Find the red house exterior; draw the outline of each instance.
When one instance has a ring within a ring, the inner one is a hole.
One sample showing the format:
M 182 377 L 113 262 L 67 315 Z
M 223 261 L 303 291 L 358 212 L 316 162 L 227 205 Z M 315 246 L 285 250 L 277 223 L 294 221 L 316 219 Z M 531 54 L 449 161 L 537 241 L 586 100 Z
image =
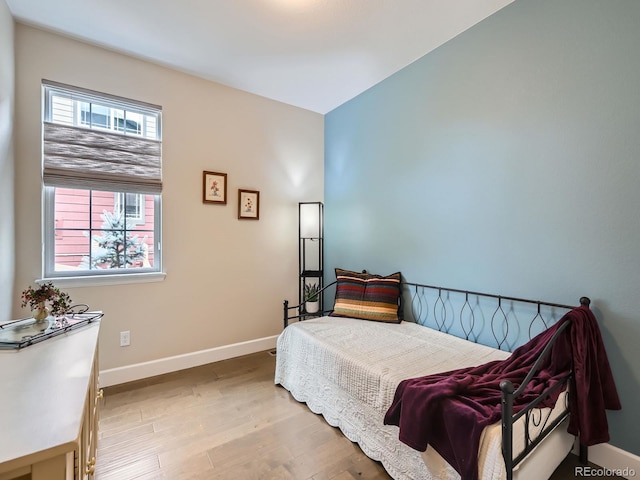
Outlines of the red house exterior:
M 107 211 L 113 213 L 117 211 L 122 212 L 122 197 L 126 195 L 129 202 L 126 209 L 128 237 L 137 236 L 147 247 L 144 259 L 137 261 L 127 268 L 137 268 L 154 266 L 154 195 L 121 194 L 110 192 L 56 188 L 55 195 L 55 271 L 64 271 L 86 269 L 94 236 L 102 234 L 104 226 L 103 213 Z

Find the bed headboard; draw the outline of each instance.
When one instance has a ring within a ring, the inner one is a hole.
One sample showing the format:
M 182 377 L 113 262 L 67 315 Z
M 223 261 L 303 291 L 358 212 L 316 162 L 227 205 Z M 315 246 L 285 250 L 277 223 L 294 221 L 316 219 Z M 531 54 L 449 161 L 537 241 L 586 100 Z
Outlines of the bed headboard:
M 549 327 L 559 320 L 569 311 L 579 305 L 568 305 L 466 290 L 409 282 L 403 279 L 401 283 L 400 310 L 403 319 L 472 341 L 507 351 L 512 351 Z M 289 306 L 289 302 L 284 300 L 284 328 L 293 319 L 301 320 L 330 313 L 330 308 L 311 315 L 304 313 L 300 305 Z M 321 289 L 328 294 L 325 298 L 331 298 L 331 294 L 335 294 L 335 286 L 337 282 L 333 281 Z M 580 297 L 579 304 L 589 306 L 591 300 L 587 297 Z
M 489 345 L 503 350 L 512 351 L 559 320 L 569 311 L 579 305 L 567 305 L 514 297 L 428 285 L 403 281 L 401 301 L 405 320 L 410 321 L 461 337 L 474 342 Z M 589 306 L 590 300 L 587 296 L 579 299 L 580 305 Z

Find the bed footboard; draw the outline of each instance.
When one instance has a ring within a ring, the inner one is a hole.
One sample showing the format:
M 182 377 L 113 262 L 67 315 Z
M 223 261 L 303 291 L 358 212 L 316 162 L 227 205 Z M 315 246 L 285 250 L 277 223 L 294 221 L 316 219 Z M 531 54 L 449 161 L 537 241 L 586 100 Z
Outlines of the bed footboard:
M 546 416 L 537 412 L 541 410 L 534 410 L 546 399 L 554 395 L 561 389 L 565 388 L 570 396 L 572 390 L 568 389 L 573 372 L 568 373 L 561 382 L 546 390 L 515 415 L 513 411 L 514 400 L 524 391 L 527 385 L 535 375 L 544 359 L 550 352 L 552 347 L 564 330 L 570 327 L 571 320 L 565 320 L 555 333 L 538 358 L 518 389 L 515 389 L 511 381 L 503 380 L 500 384 L 502 395 L 502 447 L 507 475 L 507 480 L 513 480 L 513 469 L 546 437 L 561 423 L 569 416 L 568 396 L 565 397 L 564 408 L 560 414 L 551 419 L 551 409 Z M 524 434 L 524 449 L 517 453 L 513 451 L 513 427 L 516 421 L 524 416 L 525 425 Z M 588 460 L 588 448 L 580 443 L 580 461 L 586 464 Z M 590 299 L 583 296 L 580 300 L 581 306 L 589 307 Z M 538 428 L 538 432 L 534 435 L 529 427 L 533 424 Z

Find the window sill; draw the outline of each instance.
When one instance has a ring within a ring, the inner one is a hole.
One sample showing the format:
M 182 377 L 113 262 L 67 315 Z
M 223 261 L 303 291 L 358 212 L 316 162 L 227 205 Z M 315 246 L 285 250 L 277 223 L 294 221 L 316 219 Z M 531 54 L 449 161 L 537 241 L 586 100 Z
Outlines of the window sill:
M 155 272 L 151 273 L 120 274 L 110 275 L 79 276 L 75 277 L 65 277 L 43 278 L 35 281 L 39 284 L 47 282 L 52 282 L 58 287 L 86 287 L 130 284 L 160 282 L 165 279 L 167 273 L 161 272 Z

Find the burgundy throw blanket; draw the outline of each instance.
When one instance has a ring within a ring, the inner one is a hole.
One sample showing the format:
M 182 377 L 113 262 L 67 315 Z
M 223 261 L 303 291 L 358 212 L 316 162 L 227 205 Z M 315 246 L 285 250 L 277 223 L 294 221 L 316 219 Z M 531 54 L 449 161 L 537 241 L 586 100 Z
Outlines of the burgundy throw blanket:
M 605 409 L 618 410 L 621 406 L 596 319 L 588 307 L 581 306 L 571 310 L 557 323 L 514 351 L 507 359 L 433 375 L 405 380 L 399 384 L 392 404 L 385 415 L 384 424 L 399 426 L 399 440 L 418 451 L 424 451 L 429 444 L 460 473 L 463 480 L 476 480 L 478 476 L 478 451 L 481 434 L 485 427 L 498 421 L 501 416 L 501 391 L 499 385 L 502 380 L 510 380 L 517 389 L 550 339 L 566 319 L 573 323 L 561 333 L 533 380 L 525 388 L 522 395 L 514 399 L 514 413 L 518 412 L 541 393 L 559 382 L 571 369 L 573 364 L 574 376 L 571 387 L 569 433 L 580 436 L 580 443 L 587 446 L 609 441 L 608 426 Z M 553 408 L 562 388 L 540 405 Z

